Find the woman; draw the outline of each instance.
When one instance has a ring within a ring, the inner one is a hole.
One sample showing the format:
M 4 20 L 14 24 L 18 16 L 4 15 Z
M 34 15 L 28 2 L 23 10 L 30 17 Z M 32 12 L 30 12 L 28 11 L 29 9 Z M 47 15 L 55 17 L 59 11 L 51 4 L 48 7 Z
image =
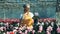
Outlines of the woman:
M 34 16 L 33 13 L 30 12 L 30 6 L 31 5 L 27 4 L 23 6 L 24 10 L 24 13 L 21 21 L 21 25 L 24 26 L 25 26 L 31 29 L 32 28 L 34 27 L 32 26 L 34 21 L 33 21 L 32 17 Z

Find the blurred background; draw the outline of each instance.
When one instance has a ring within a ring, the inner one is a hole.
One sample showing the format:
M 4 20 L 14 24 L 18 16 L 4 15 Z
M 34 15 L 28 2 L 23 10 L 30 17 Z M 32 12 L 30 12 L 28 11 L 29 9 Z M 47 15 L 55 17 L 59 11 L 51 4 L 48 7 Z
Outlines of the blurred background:
M 57 6 L 57 2 L 59 1 L 55 0 L 0 0 L 0 18 L 19 18 L 21 13 L 23 13 L 23 5 L 27 3 L 31 5 L 30 11 L 34 13 L 35 12 L 39 12 L 40 19 L 41 18 L 56 18 L 56 14 L 57 10 L 56 12 L 57 8 L 56 10 Z

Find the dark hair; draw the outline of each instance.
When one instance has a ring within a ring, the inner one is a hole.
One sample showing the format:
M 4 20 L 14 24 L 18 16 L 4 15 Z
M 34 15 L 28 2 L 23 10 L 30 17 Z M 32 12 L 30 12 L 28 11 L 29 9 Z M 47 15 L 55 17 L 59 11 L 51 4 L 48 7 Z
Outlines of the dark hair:
M 29 4 L 25 4 L 24 3 L 23 8 L 27 8 L 25 7 L 30 8 L 30 5 Z
M 26 4 L 25 5 L 24 3 L 23 8 L 26 8 Z

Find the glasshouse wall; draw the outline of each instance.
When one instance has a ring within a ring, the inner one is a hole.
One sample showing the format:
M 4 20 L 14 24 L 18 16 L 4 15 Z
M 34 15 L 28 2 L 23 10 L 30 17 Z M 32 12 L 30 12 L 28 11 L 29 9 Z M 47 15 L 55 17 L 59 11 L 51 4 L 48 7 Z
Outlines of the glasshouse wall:
M 0 18 L 20 18 L 20 14 L 23 13 L 23 5 L 28 3 L 29 4 L 31 5 L 30 11 L 34 13 L 34 12 L 38 12 L 41 19 L 42 18 L 55 18 L 56 16 L 56 6 L 57 0 L 0 0 Z

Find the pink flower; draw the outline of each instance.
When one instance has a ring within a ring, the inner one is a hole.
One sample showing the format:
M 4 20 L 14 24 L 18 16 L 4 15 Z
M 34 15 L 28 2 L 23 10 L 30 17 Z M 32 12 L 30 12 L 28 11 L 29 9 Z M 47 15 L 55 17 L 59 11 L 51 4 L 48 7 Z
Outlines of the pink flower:
M 50 25 L 47 29 L 48 31 L 52 31 L 53 30 L 51 26 Z
M 25 30 L 25 34 L 27 34 L 27 32 L 29 31 Z
M 57 33 L 60 33 L 60 28 L 58 26 L 57 30 Z
M 43 30 L 43 26 L 39 26 L 39 31 L 42 31 Z
M 35 30 L 32 30 L 32 34 L 36 33 L 35 32 Z
M 46 31 L 47 34 L 52 34 L 48 31 Z

